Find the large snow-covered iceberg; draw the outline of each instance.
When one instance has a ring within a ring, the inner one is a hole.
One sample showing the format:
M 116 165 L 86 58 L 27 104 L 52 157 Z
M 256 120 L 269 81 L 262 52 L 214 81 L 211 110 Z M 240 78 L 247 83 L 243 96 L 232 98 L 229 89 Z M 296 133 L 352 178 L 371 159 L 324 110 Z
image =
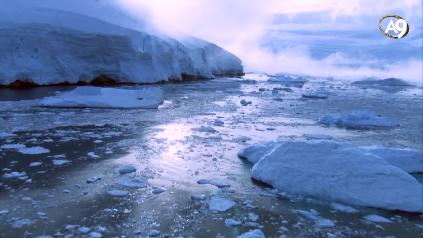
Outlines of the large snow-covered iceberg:
M 252 178 L 271 185 L 280 190 L 292 194 L 314 197 L 348 204 L 414 212 L 423 212 L 423 186 L 412 176 L 405 171 L 389 163 L 383 159 L 384 153 L 374 152 L 383 157 L 372 154 L 370 149 L 333 141 L 295 141 L 275 142 L 273 146 L 267 146 L 267 153 L 262 146 L 260 152 L 255 154 L 245 149 L 241 154 L 244 158 L 250 156 L 249 161 L 257 161 L 252 169 Z M 257 158 L 257 154 L 262 154 L 262 158 Z
M 49 8 L 15 5 L 11 2 L 3 4 L 0 10 L 0 72 L 0 85 L 17 85 L 27 83 L 41 85 L 46 85 L 66 83 L 102 83 L 106 82 L 143 83 L 151 83 L 172 80 L 179 80 L 197 78 L 211 78 L 222 75 L 238 75 L 243 73 L 243 67 L 240 60 L 236 56 L 213 44 L 199 39 L 185 38 L 179 41 L 161 34 L 130 29 L 91 17 L 72 12 Z
M 156 109 L 164 100 L 163 92 L 160 88 L 152 87 L 135 90 L 109 88 L 95 87 L 87 86 L 89 87 L 78 87 L 71 91 L 62 92 L 54 96 L 44 98 L 40 101 L 39 105 L 43 107 L 59 107 L 64 108 L 68 107 L 77 108 L 123 108 L 127 109 L 131 108 L 148 109 Z

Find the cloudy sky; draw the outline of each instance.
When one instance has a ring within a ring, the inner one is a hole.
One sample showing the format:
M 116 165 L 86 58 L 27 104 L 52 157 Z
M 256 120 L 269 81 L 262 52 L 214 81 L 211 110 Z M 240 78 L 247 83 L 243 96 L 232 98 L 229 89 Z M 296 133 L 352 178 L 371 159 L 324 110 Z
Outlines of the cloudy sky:
M 422 81 L 422 5 L 421 0 L 404 0 L 400 1 L 384 0 L 373 1 L 369 0 L 354 0 L 350 1 L 330 0 L 179 0 L 115 0 L 117 5 L 121 7 L 133 17 L 144 20 L 159 30 L 177 37 L 183 34 L 196 36 L 217 43 L 241 57 L 247 69 L 253 71 L 302 73 L 320 76 L 329 76 L 349 78 L 366 77 L 398 77 L 417 82 Z M 395 40 L 387 38 L 380 33 L 377 27 L 378 20 L 385 14 L 399 14 L 409 22 L 411 30 L 406 38 Z

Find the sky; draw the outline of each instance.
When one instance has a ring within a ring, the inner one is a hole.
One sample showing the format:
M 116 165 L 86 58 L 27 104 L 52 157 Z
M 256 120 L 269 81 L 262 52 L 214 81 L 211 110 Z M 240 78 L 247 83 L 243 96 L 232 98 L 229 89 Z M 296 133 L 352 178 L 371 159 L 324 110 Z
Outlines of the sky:
M 135 18 L 142 19 L 153 28 L 175 37 L 191 35 L 213 42 L 238 55 L 242 60 L 247 71 L 257 71 L 269 73 L 284 72 L 329 77 L 355 78 L 366 77 L 397 77 L 416 82 L 422 81 L 422 40 L 422 0 L 403 0 L 399 1 L 387 0 L 352 0 L 348 1 L 330 0 L 176 0 L 114 0 L 116 5 Z M 411 29 L 408 36 L 400 40 L 386 38 L 378 29 L 377 22 L 384 14 L 399 14 L 409 22 Z

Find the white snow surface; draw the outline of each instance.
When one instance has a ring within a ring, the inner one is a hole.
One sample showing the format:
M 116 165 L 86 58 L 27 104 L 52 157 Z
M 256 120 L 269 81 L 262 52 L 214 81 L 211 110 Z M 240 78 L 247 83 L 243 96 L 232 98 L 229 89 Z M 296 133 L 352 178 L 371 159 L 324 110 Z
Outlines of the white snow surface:
M 160 88 L 152 87 L 136 90 L 95 87 L 87 86 L 89 87 L 78 87 L 71 91 L 62 92 L 54 96 L 43 98 L 38 105 L 45 107 L 55 107 L 64 108 L 68 107 L 79 108 L 117 108 L 128 109 L 132 108 L 151 109 L 157 108 L 164 100 L 163 92 Z
M 357 110 L 357 111 L 348 112 L 344 112 L 337 114 L 330 114 L 326 115 L 319 119 L 319 123 L 328 126 L 336 125 L 334 126 L 350 129 L 387 129 L 395 127 L 400 125 L 398 123 L 388 118 L 381 116 L 375 114 L 375 113 L 367 111 L 361 111 Z
M 278 142 L 266 152 L 260 151 L 263 155 L 255 164 L 252 169 L 252 177 L 258 180 L 271 185 L 279 190 L 293 194 L 319 198 L 340 203 L 414 212 L 423 212 L 423 186 L 413 177 L 403 170 L 390 164 L 382 158 L 369 152 L 365 149 L 351 144 L 332 141 L 313 141 L 292 141 Z M 257 157 L 253 155 L 251 161 L 256 161 Z
M 179 41 L 157 33 L 150 33 L 133 30 L 114 24 L 88 16 L 82 11 L 67 11 L 47 6 L 27 3 L 21 4 L 15 4 L 11 1 L 3 4 L 0 10 L 0 52 L 0 84 L 7 85 L 17 80 L 28 81 L 41 85 L 47 85 L 65 83 L 90 82 L 101 75 L 111 78 L 118 82 L 139 83 L 151 83 L 170 80 L 181 80 L 185 78 L 212 78 L 219 75 L 243 74 L 243 65 L 238 57 L 211 43 L 199 39 L 187 38 Z M 82 3 L 80 9 L 85 8 Z

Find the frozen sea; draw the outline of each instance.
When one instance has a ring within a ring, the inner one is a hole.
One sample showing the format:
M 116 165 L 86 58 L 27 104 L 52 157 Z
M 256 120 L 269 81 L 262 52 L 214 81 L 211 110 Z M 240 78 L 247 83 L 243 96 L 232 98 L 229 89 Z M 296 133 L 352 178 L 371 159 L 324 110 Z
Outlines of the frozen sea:
M 266 75 L 248 74 L 242 78 L 230 78 L 155 85 L 164 91 L 165 101 L 158 109 L 129 109 L 45 108 L 37 106 L 41 99 L 58 91 L 72 90 L 72 87 L 47 87 L 25 90 L 0 89 L 0 237 L 34 237 L 45 235 L 61 237 L 68 235 L 75 237 L 139 237 L 156 236 L 167 237 L 233 237 L 250 230 L 261 229 L 267 237 L 421 237 L 423 233 L 423 216 L 418 214 L 340 205 L 317 199 L 289 196 L 250 179 L 251 165 L 237 157 L 237 153 L 246 146 L 270 140 L 302 138 L 306 135 L 330 136 L 337 140 L 366 146 L 376 144 L 392 147 L 404 147 L 423 150 L 423 96 L 421 87 L 366 87 L 353 85 L 349 82 L 328 78 L 307 77 L 304 85 L 290 85 L 268 80 Z M 321 126 L 317 121 L 326 114 L 365 109 L 396 121 L 401 125 L 392 129 L 356 130 Z M 328 94 L 326 99 L 304 98 L 302 93 L 322 87 Z M 223 211 L 211 210 L 209 202 L 222 201 L 212 205 Z M 149 86 L 124 86 L 131 89 L 144 88 Z M 422 174 L 412 174 L 422 183 Z

